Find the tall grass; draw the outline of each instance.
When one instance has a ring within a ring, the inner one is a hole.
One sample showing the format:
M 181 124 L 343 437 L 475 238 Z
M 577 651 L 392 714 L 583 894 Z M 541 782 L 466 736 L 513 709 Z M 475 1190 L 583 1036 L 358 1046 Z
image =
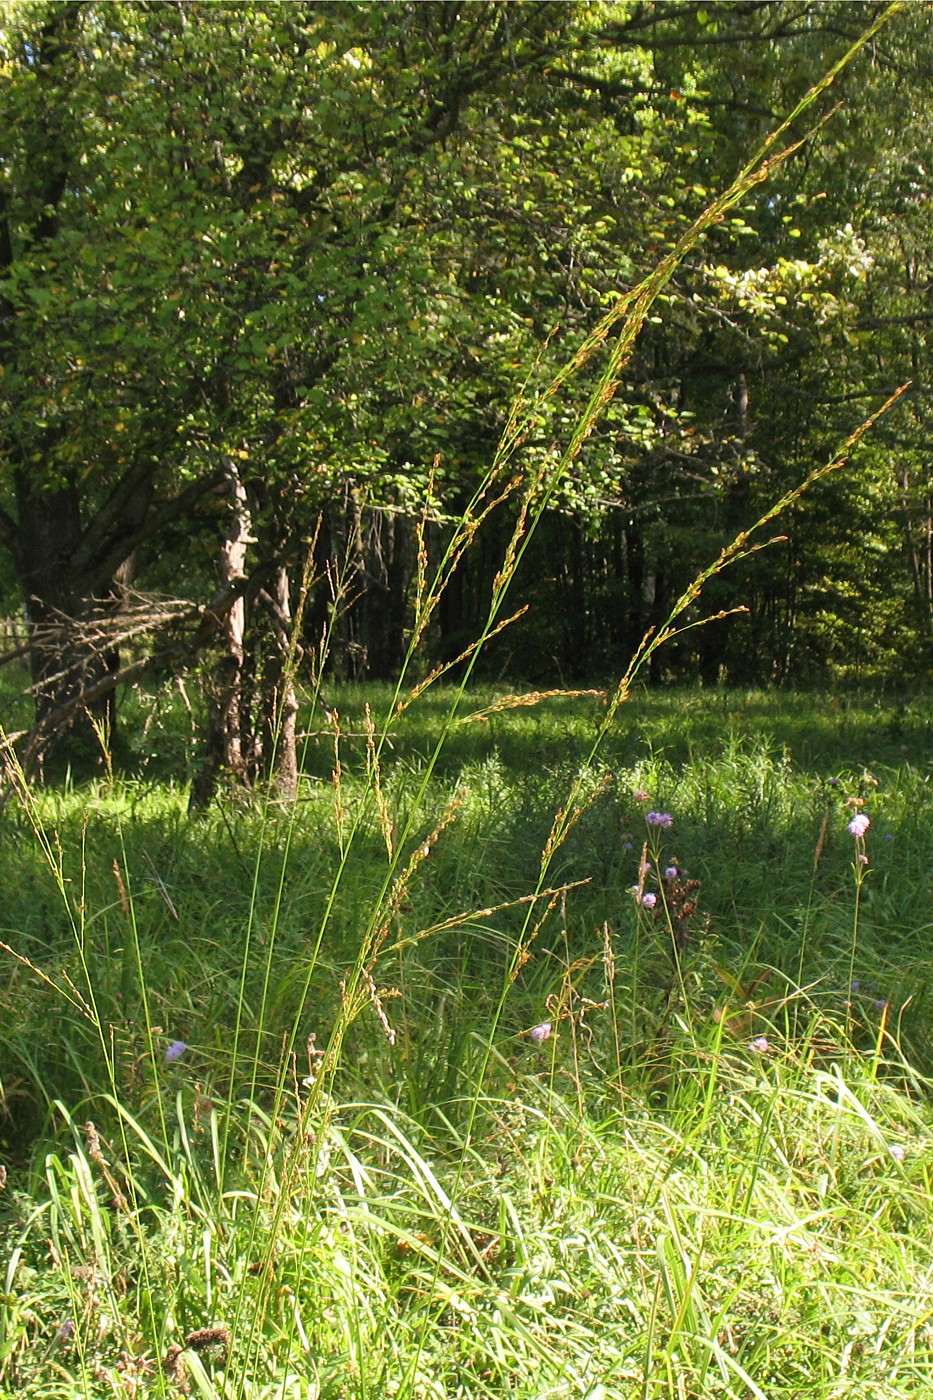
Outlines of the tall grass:
M 902 716 L 917 751 L 862 753 L 845 739 L 828 765 L 824 737 L 795 757 L 779 715 L 771 737 L 748 738 L 746 714 L 704 733 L 684 722 L 628 750 L 621 740 L 640 668 L 683 625 L 709 577 L 758 545 L 745 533 L 687 591 L 610 695 L 473 696 L 468 683 L 475 656 L 504 623 L 511 581 L 538 520 L 611 396 L 644 318 L 688 249 L 789 152 L 783 126 L 645 283 L 623 298 L 535 403 L 518 399 L 497 456 L 432 576 L 422 547 L 410 655 L 391 694 L 340 695 L 320 751 L 309 737 L 300 800 L 285 810 L 270 794 L 248 805 L 229 794 L 198 824 L 186 819 L 182 792 L 114 775 L 81 789 L 35 792 L 6 748 L 10 892 L 2 947 L 11 985 L 0 995 L 6 1262 L 0 1305 L 0 1383 L 10 1394 L 397 1397 L 921 1394 L 930 1372 L 925 1032 L 930 841 L 916 815 L 928 811 L 929 714 Z M 444 689 L 444 670 L 415 683 L 412 663 L 445 588 L 488 517 L 509 499 L 516 521 L 480 634 L 460 659 L 461 683 Z M 604 352 L 591 400 L 561 453 L 521 477 L 515 465 L 528 428 L 568 378 Z M 762 527 L 842 461 L 873 420 L 758 523 Z M 870 835 L 846 830 L 855 811 L 872 815 Z
M 8 1148 L 0 1365 L 8 1391 L 62 1396 L 135 1393 L 395 1395 L 579 1395 L 922 1393 L 929 1373 L 927 998 L 929 971 L 931 714 L 847 706 L 840 738 L 817 715 L 807 746 L 804 700 L 736 696 L 636 698 L 584 784 L 599 700 L 554 698 L 535 710 L 499 711 L 494 696 L 476 697 L 469 744 L 422 789 L 422 774 L 448 699 L 440 693 L 397 721 L 375 791 L 363 694 L 337 695 L 344 728 L 339 788 L 309 776 L 294 813 L 224 803 L 197 827 L 185 819 L 183 792 L 114 779 L 71 793 L 24 793 L 25 810 L 6 809 L 10 922 L 18 955 L 0 1023 Z M 553 860 L 554 893 L 524 904 L 569 780 L 589 799 Z M 856 926 L 854 810 L 871 815 Z M 419 834 L 387 887 L 394 829 L 407 821 Z M 646 823 L 646 812 L 670 813 L 672 827 Z

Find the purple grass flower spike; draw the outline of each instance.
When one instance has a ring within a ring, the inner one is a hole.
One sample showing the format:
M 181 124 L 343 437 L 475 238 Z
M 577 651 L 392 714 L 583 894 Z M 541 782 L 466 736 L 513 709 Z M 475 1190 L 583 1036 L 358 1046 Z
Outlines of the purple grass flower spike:
M 864 837 L 871 823 L 870 818 L 866 815 L 861 813 L 853 817 L 848 824 L 848 829 L 851 834 L 857 838 Z
M 539 1044 L 547 1040 L 552 1033 L 552 1023 L 548 1020 L 537 1025 L 530 1030 L 528 1034 L 533 1043 Z
M 641 900 L 642 906 L 648 909 L 653 909 L 657 902 L 657 895 L 651 892 L 643 894 Z
M 645 819 L 648 825 L 663 828 L 669 828 L 673 826 L 674 819 L 669 813 L 653 811 L 649 811 L 646 815 Z
M 180 1040 L 175 1040 L 167 1049 L 165 1053 L 165 1058 L 167 1062 L 174 1062 L 180 1059 L 187 1049 L 187 1043 Z

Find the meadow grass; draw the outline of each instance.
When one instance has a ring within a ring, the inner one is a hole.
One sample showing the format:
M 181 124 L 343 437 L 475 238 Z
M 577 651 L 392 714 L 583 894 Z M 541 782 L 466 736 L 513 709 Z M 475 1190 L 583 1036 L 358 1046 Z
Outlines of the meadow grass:
M 0 1393 L 59 1397 L 133 1395 L 400 1397 L 920 1396 L 933 1384 L 928 997 L 930 978 L 932 712 L 923 704 L 708 691 L 633 695 L 589 761 L 604 705 L 598 696 L 553 697 L 520 709 L 494 692 L 467 691 L 452 727 L 449 694 L 438 690 L 399 716 L 386 689 L 348 687 L 333 694 L 335 726 L 308 712 L 304 780 L 294 809 L 228 792 L 204 818 L 188 819 L 183 786 L 141 774 L 19 794 L 3 808 L 7 986 L 0 1002 L 3 1155 Z M 552 835 L 572 791 L 576 807 L 560 843 Z M 856 811 L 872 817 L 863 840 L 847 830 Z
M 485 642 L 505 625 L 507 595 L 534 530 L 612 397 L 646 316 L 696 242 L 804 143 L 789 132 L 894 11 L 884 10 L 636 287 L 620 296 L 541 393 L 519 391 L 493 462 L 430 569 L 422 521 L 409 651 L 395 690 L 335 694 L 337 718 L 309 704 L 300 800 L 227 792 L 197 821 L 186 815 L 188 740 L 152 698 L 129 779 L 106 767 L 99 780 L 34 790 L 5 746 L 3 965 L 10 975 L 0 998 L 3 1280 L 0 1284 L 0 1392 L 41 1397 L 135 1396 L 424 1398 L 903 1396 L 930 1392 L 931 1327 L 927 998 L 930 873 L 930 710 L 822 703 L 764 697 L 633 697 L 633 684 L 658 646 L 701 620 L 696 607 L 706 581 L 759 547 L 759 531 L 843 462 L 901 388 L 842 447 L 722 551 L 644 642 L 612 695 L 480 696 L 466 685 Z M 456 662 L 415 684 L 420 651 L 444 589 L 487 518 L 508 499 L 514 522 L 479 635 Z M 553 400 L 588 366 L 588 399 L 561 447 L 515 466 Z M 175 744 L 177 783 L 155 772 Z M 446 693 L 436 683 L 456 666 L 465 682 Z M 866 834 L 847 830 L 856 813 L 872 817 Z

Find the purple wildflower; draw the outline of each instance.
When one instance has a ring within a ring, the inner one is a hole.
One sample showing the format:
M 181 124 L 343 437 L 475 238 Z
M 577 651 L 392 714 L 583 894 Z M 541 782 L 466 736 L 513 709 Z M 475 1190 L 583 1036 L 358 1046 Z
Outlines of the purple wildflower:
M 646 815 L 645 819 L 648 825 L 663 828 L 669 828 L 673 826 L 674 819 L 669 813 L 653 811 L 649 811 Z
M 653 909 L 657 902 L 657 895 L 651 892 L 648 892 L 642 895 L 641 900 L 642 906 L 648 909 Z
M 906 1149 L 901 1143 L 894 1143 L 889 1146 L 889 1150 L 891 1157 L 898 1162 L 903 1162 L 906 1154 Z
M 181 1058 L 187 1049 L 187 1043 L 180 1040 L 175 1040 L 167 1049 L 165 1053 L 165 1058 L 167 1062 L 174 1062 Z
M 678 867 L 673 865 L 672 865 L 665 868 L 664 875 L 665 880 L 672 880 L 677 878 L 678 874 Z
M 828 779 L 828 785 L 832 787 L 838 787 L 840 784 L 840 779 L 837 777 L 832 777 Z
M 871 823 L 870 818 L 862 812 L 854 817 L 848 824 L 848 829 L 850 833 L 858 839 L 864 837 Z
M 533 1043 L 539 1044 L 547 1040 L 552 1033 L 552 1023 L 548 1020 L 537 1025 L 530 1030 L 528 1034 Z
M 765 1036 L 760 1036 L 753 1039 L 748 1047 L 758 1053 L 767 1053 L 770 1048 L 768 1040 Z

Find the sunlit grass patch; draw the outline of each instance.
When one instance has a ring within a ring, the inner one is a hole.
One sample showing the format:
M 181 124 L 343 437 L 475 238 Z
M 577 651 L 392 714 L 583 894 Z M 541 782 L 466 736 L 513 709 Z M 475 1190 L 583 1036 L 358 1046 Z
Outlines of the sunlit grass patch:
M 854 1056 L 826 1024 L 794 1046 L 775 1037 L 766 1050 L 717 1036 L 672 1035 L 666 1082 L 656 1082 L 652 1106 L 629 1085 L 608 1089 L 555 1038 L 553 1056 L 530 1047 L 487 1059 L 487 1092 L 471 1087 L 471 1134 L 436 1120 L 429 1130 L 383 1100 L 314 1100 L 311 1075 L 293 1086 L 274 1119 L 257 1105 L 239 1105 L 234 1160 L 220 1169 L 217 1107 L 198 1102 L 183 1081 L 159 1145 L 127 1113 L 116 1142 L 63 1114 L 61 1144 L 43 1160 L 44 1206 L 37 1214 L 17 1195 L 5 1226 L 11 1250 L 3 1315 L 5 1381 L 38 1394 L 121 1395 L 133 1377 L 157 1393 L 176 1394 L 185 1383 L 219 1394 L 359 1395 L 642 1394 L 795 1395 L 802 1384 L 827 1396 L 841 1383 L 882 1397 L 921 1392 L 931 1375 L 928 1262 L 930 1111 L 883 1080 L 878 1062 Z M 579 1116 L 580 1085 L 592 1107 Z

